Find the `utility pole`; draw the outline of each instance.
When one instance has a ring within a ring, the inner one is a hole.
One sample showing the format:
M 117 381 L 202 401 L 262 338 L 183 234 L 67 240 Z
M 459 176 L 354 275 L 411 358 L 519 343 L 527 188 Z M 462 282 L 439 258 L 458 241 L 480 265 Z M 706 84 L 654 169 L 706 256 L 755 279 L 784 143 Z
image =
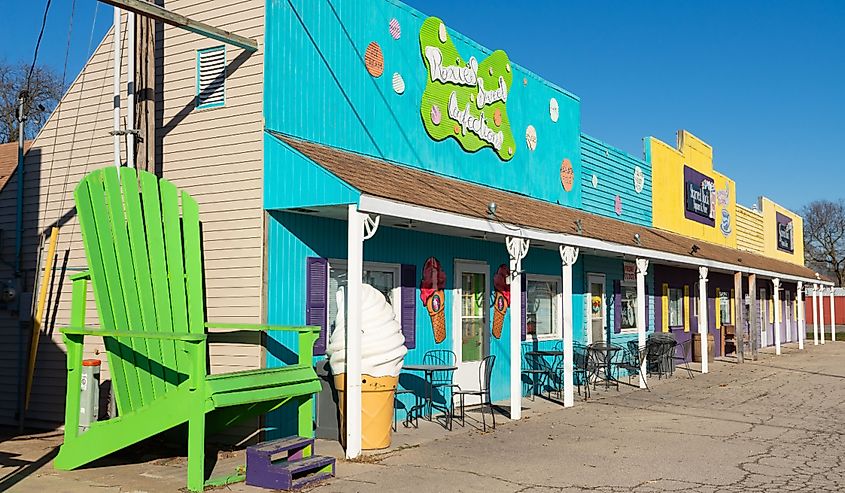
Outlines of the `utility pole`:
M 135 122 L 130 123 L 138 132 L 136 140 L 136 168 L 156 174 L 155 155 L 155 106 L 156 90 L 155 67 L 155 20 L 147 16 L 137 16 L 136 25 L 135 50 L 130 56 L 136 58 L 135 69 L 136 105 Z
M 26 90 L 22 90 L 19 94 L 17 111 L 18 129 L 17 186 L 15 254 L 14 274 L 15 278 L 15 289 L 18 305 L 19 320 L 21 319 L 22 307 L 21 295 L 23 284 L 21 264 L 22 248 L 23 224 L 24 176 L 24 145 L 25 133 L 24 129 L 26 120 L 25 105 L 28 94 Z M 20 321 L 18 329 L 19 346 L 18 365 L 18 423 L 19 431 L 23 432 L 25 407 L 24 394 L 25 383 L 24 368 L 24 359 L 27 352 L 25 332 L 25 324 Z

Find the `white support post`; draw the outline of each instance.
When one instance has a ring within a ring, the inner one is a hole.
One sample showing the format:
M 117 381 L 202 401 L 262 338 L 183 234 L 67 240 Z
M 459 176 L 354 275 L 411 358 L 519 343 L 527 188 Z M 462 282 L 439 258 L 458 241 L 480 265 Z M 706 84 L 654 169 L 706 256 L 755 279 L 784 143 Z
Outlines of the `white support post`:
M 646 277 L 649 264 L 649 259 L 636 259 L 637 277 L 636 276 L 637 289 L 637 304 L 636 311 L 638 334 L 638 351 L 642 351 L 646 344 L 646 331 L 647 325 L 646 314 Z M 647 387 L 646 382 L 646 362 L 644 359 L 639 370 L 639 387 L 642 389 Z
M 832 286 L 830 289 L 830 302 L 831 324 L 831 342 L 835 342 L 836 338 L 835 339 L 836 334 L 835 323 L 835 302 L 834 289 Z
M 781 284 L 779 277 L 772 280 L 773 286 L 773 296 L 774 304 L 773 302 L 774 318 L 774 337 L 775 341 L 776 355 L 781 355 L 781 338 L 780 329 L 781 325 L 780 294 L 779 292 Z
M 574 375 L 573 318 L 572 283 L 573 276 L 572 271 L 579 254 L 579 249 L 571 246 L 559 246 L 562 268 L 562 309 L 563 315 L 562 336 L 564 371 L 564 407 L 572 407 L 574 403 L 574 387 L 573 383 Z
M 362 418 L 361 409 L 362 401 L 361 334 L 361 310 L 363 267 L 363 252 L 365 215 L 359 212 L 356 204 L 350 204 L 348 208 L 347 286 L 346 375 L 346 411 L 344 417 L 346 421 L 346 459 L 354 459 L 360 455 L 362 448 Z
M 796 296 L 797 312 L 797 324 L 798 336 L 799 350 L 804 350 L 804 339 L 806 335 L 805 325 L 805 310 L 804 293 L 803 282 L 798 281 Z
M 826 337 L 824 333 L 824 284 L 819 284 L 819 336 L 821 340 L 823 346 L 825 341 L 824 341 Z
M 709 372 L 708 352 L 708 330 L 707 305 L 708 307 L 707 290 L 708 274 L 709 268 L 702 266 L 699 269 L 699 306 L 698 329 L 700 337 L 701 371 L 704 375 Z
M 513 421 L 521 419 L 522 384 L 521 379 L 521 325 L 523 316 L 521 306 L 521 262 L 527 254 L 529 247 L 529 240 L 517 237 L 506 237 L 506 245 L 510 259 L 510 271 L 511 275 L 510 290 L 510 367 L 510 416 Z
M 818 327 L 819 321 L 818 298 L 818 284 L 813 284 L 812 300 L 813 318 L 813 327 L 814 331 L 813 333 L 814 345 L 819 345 L 819 340 Z

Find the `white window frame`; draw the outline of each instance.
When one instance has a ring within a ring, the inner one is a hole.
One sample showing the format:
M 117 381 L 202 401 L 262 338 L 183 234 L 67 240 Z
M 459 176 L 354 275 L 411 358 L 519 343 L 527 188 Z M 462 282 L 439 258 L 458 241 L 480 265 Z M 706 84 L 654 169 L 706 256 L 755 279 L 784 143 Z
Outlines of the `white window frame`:
M 392 263 L 374 262 L 364 261 L 362 271 L 374 271 L 389 272 L 393 274 L 394 286 L 391 290 L 394 302 L 392 306 L 397 319 L 401 323 L 402 308 L 401 297 L 402 286 L 401 283 L 401 265 Z M 348 261 L 344 259 L 329 259 L 328 262 L 326 277 L 327 289 L 327 297 L 335 296 L 331 291 L 331 272 L 332 268 L 342 269 L 348 271 Z
M 542 335 L 530 334 L 526 333 L 526 341 L 560 340 L 562 336 L 561 318 L 562 290 L 562 281 L 560 277 L 536 274 L 526 274 L 526 301 L 527 299 L 527 283 L 531 281 L 548 282 L 554 283 L 556 288 L 554 296 L 552 298 L 552 327 L 553 329 L 551 334 Z M 526 311 L 523 315 L 526 319 L 527 325 L 527 301 L 526 303 Z
M 632 287 L 636 290 L 636 282 L 628 281 L 620 281 L 620 310 L 622 302 L 621 303 L 622 291 L 621 293 L 623 287 Z M 639 320 L 637 320 L 637 325 L 632 328 L 622 328 L 620 323 L 620 334 L 636 334 L 639 330 L 638 326 Z M 620 321 L 621 319 L 621 313 L 620 315 Z M 639 294 L 637 292 L 637 297 Z

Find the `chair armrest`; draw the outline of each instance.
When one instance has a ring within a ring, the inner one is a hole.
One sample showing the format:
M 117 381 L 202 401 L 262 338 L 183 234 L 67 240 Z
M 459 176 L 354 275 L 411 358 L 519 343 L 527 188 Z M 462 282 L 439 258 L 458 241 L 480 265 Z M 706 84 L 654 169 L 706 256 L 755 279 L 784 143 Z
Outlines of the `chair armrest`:
M 262 324 L 225 323 L 221 323 L 207 322 L 204 326 L 209 329 L 251 330 L 258 331 L 280 330 L 281 331 L 290 331 L 302 333 L 319 333 L 321 329 L 319 326 L 285 326 Z
M 137 338 L 161 340 L 176 340 L 188 342 L 200 342 L 205 341 L 207 335 L 203 334 L 182 333 L 174 332 L 158 332 L 126 331 L 100 330 L 91 328 L 77 327 L 66 327 L 60 329 L 60 332 L 66 335 L 87 335 L 105 337 L 116 337 Z
M 91 275 L 90 271 L 86 270 L 75 274 L 70 276 L 71 281 L 84 280 L 89 280 L 91 279 Z

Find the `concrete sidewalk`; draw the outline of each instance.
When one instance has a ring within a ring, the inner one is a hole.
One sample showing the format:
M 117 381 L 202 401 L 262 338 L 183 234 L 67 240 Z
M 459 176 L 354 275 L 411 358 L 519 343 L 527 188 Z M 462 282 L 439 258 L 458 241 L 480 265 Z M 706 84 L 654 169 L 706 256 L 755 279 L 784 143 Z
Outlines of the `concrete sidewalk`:
M 840 416 L 845 404 L 845 344 L 828 342 L 826 346 L 809 346 L 801 353 L 795 345 L 786 345 L 781 358 L 764 349 L 759 362 L 737 365 L 729 361 L 716 361 L 708 375 L 696 374 L 691 381 L 682 370 L 669 379 L 651 381 L 651 393 L 623 386 L 621 390 L 599 390 L 589 402 L 579 401 L 569 410 L 541 399 L 524 401 L 525 419 L 517 423 L 499 419 L 497 431 L 484 433 L 469 427 L 449 433 L 428 422 L 419 430 L 401 430 L 395 438 L 401 448 L 353 462 L 339 461 L 337 478 L 314 489 L 321 492 L 418 491 L 608 491 L 844 491 L 845 426 Z M 54 471 L 50 463 L 52 449 L 62 440 L 56 433 L 0 442 L 0 491 L 11 486 L 11 491 L 176 491 L 184 486 L 184 459 L 180 457 L 127 461 L 123 464 L 65 472 Z M 339 448 L 318 443 L 318 453 L 340 453 Z M 262 491 L 241 484 L 227 488 L 232 491 Z M 234 453 L 220 462 L 241 462 L 243 454 Z

